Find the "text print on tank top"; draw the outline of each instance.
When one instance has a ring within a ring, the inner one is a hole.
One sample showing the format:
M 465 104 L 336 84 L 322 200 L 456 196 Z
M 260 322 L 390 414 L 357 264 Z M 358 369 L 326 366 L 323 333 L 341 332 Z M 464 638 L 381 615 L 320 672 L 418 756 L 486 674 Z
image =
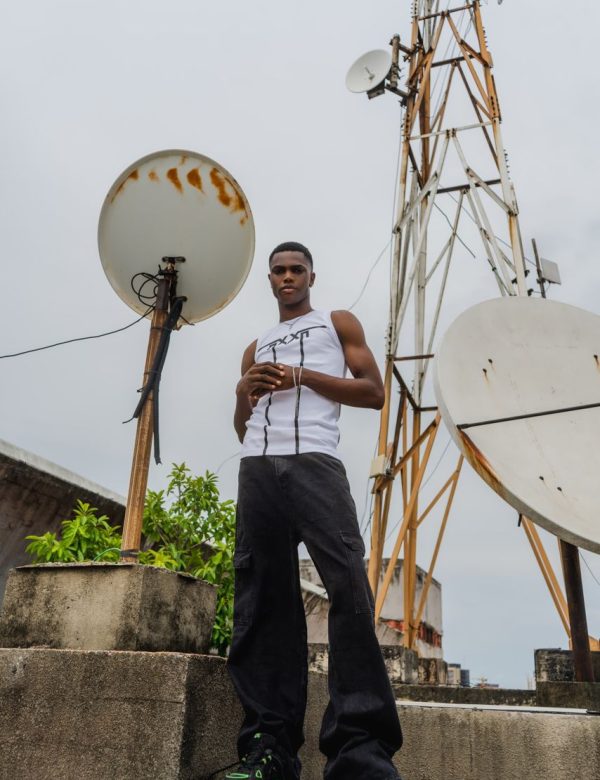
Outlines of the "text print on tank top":
M 339 434 L 338 424 L 340 405 L 305 386 L 269 393 L 262 397 L 256 405 L 248 422 L 241 456 L 299 454 L 309 452 L 320 452 L 337 457 Z M 347 370 L 341 343 L 332 323 L 330 313 L 316 310 L 291 321 L 280 323 L 258 339 L 255 354 L 255 362 L 274 362 L 296 367 L 298 377 L 300 367 L 343 378 Z

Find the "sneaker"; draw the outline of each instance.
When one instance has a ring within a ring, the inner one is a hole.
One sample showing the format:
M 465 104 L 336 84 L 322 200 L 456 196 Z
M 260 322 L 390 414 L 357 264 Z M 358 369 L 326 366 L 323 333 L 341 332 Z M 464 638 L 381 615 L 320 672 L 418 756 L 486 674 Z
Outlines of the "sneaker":
M 276 750 L 276 741 L 274 737 L 268 734 L 256 733 L 252 740 L 249 751 L 242 759 L 239 765 L 225 775 L 225 780 L 296 780 L 297 775 L 286 771 L 284 760 Z

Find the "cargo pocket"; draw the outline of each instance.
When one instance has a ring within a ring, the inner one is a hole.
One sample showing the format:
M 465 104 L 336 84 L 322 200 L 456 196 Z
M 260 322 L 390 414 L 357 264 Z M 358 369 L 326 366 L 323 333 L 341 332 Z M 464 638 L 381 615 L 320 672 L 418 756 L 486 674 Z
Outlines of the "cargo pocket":
M 250 623 L 252 619 L 254 610 L 252 587 L 251 568 L 252 557 L 250 549 L 240 548 L 234 552 L 235 587 L 234 602 L 234 624 L 243 625 Z
M 366 572 L 364 558 L 365 548 L 363 540 L 358 534 L 346 532 L 340 532 L 341 537 L 345 547 L 349 568 L 354 601 L 355 613 L 374 613 L 374 608 L 373 599 Z

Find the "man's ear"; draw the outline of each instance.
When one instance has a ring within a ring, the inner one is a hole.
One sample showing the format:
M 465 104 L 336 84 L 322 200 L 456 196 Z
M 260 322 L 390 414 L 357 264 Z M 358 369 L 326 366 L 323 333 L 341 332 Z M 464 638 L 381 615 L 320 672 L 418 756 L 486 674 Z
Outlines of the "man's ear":
M 309 287 L 312 287 L 314 283 L 315 279 L 315 273 L 313 272 L 311 272 L 310 276 Z

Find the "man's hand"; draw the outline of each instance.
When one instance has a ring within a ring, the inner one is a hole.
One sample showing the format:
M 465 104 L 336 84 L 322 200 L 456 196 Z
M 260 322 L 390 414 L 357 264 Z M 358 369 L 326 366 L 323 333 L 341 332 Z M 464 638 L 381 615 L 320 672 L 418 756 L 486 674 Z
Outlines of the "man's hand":
M 300 375 L 300 371 L 299 367 L 293 367 L 283 364 L 275 364 L 280 371 L 280 381 L 278 385 L 274 390 L 277 391 L 293 389 L 299 381 Z M 294 371 L 295 373 L 295 382 L 294 379 Z
M 236 393 L 250 398 L 254 405 L 263 394 L 280 389 L 286 389 L 282 386 L 286 381 L 286 373 L 283 366 L 270 362 L 263 363 L 254 363 L 245 371 L 237 385 Z

